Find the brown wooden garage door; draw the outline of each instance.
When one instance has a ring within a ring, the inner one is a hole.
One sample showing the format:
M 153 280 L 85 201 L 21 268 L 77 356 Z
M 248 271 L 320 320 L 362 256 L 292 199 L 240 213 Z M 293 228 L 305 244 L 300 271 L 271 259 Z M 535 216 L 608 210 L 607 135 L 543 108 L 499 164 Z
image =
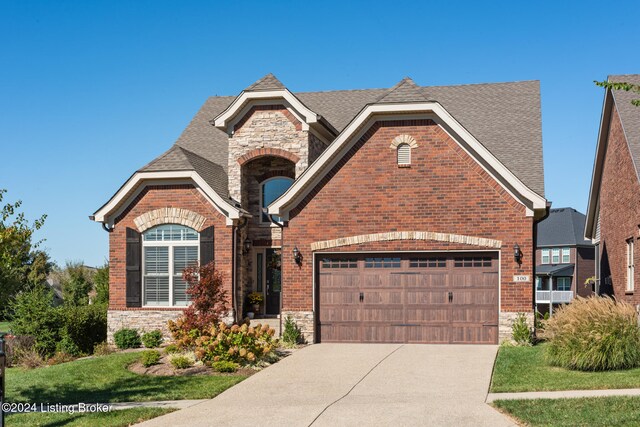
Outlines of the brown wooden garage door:
M 321 256 L 318 262 L 318 329 L 320 342 L 461 343 L 496 344 L 498 340 L 498 260 L 496 253 L 464 254 L 384 254 L 358 255 L 352 254 Z

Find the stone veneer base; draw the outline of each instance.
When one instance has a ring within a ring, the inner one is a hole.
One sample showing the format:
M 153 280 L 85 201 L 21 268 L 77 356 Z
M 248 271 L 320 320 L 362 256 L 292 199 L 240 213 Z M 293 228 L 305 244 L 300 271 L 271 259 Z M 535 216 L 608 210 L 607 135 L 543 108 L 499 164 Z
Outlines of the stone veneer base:
M 499 312 L 499 343 L 507 341 L 512 341 L 512 327 L 513 323 L 520 312 Z M 530 328 L 534 329 L 533 328 L 534 324 L 534 312 L 527 312 L 523 314 L 525 314 L 527 318 Z
M 107 317 L 107 342 L 113 345 L 113 334 L 123 328 L 131 328 L 139 330 L 141 333 L 154 330 L 161 330 L 166 341 L 170 339 L 170 335 L 167 324 L 168 321 L 177 319 L 182 314 L 182 310 L 108 310 Z
M 283 323 L 283 330 L 287 316 L 291 316 L 294 321 L 302 333 L 306 343 L 310 344 L 314 344 L 314 316 L 313 311 L 291 311 L 283 310 L 281 314 Z

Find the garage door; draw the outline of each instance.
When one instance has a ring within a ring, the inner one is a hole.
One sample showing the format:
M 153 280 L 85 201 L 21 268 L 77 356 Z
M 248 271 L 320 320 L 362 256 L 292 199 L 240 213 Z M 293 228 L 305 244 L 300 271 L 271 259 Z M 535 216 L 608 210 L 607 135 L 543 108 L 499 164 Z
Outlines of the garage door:
M 498 340 L 498 259 L 495 253 L 448 254 L 389 254 L 381 255 L 351 254 L 323 256 L 318 260 L 318 329 L 320 342 L 453 343 L 497 344 Z

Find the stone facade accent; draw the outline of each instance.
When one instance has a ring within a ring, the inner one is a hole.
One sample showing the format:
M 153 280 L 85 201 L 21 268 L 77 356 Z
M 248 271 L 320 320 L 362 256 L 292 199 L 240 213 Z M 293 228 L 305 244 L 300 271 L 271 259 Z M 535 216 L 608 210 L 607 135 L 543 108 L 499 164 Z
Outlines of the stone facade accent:
M 195 212 L 186 209 L 174 207 L 165 207 L 159 209 L 153 210 L 145 213 L 135 218 L 134 222 L 137 227 L 139 232 L 143 232 L 157 225 L 164 224 L 178 224 L 187 226 L 198 231 L 200 231 L 206 221 L 205 217 Z
M 344 246 L 383 241 L 402 240 L 430 240 L 444 242 L 457 243 L 499 249 L 502 245 L 501 241 L 493 239 L 484 238 L 445 233 L 414 231 L 406 231 L 402 232 L 391 232 L 362 235 L 347 237 L 311 243 L 311 250 L 314 251 Z
M 499 312 L 499 328 L 498 332 L 499 336 L 499 343 L 506 342 L 504 341 L 512 342 L 512 327 L 513 323 L 520 312 Z M 534 326 L 534 313 L 530 312 L 525 312 L 529 326 L 532 330 Z
M 239 202 L 244 206 L 245 202 L 242 198 L 242 167 L 255 157 L 256 150 L 265 149 L 263 156 L 268 156 L 284 158 L 291 161 L 296 159 L 295 164 L 295 177 L 299 176 L 309 165 L 309 132 L 302 129 L 300 123 L 284 105 L 274 105 L 270 106 L 254 106 L 236 126 L 233 134 L 229 139 L 229 157 L 228 162 L 229 192 L 231 197 Z M 239 163 L 240 158 L 243 164 Z
M 410 148 L 417 148 L 418 144 L 414 137 L 411 136 L 406 134 L 402 134 L 394 138 L 390 146 L 391 149 L 397 149 L 398 146 L 402 144 L 406 144 L 410 146 Z
M 141 309 L 137 310 L 108 310 L 107 317 L 107 342 L 113 345 L 113 334 L 123 328 L 129 328 L 136 329 L 141 333 L 156 330 L 161 330 L 165 339 L 171 338 L 167 325 L 168 320 L 174 320 L 181 316 L 183 311 L 178 309 L 168 310 L 154 310 Z
M 306 343 L 314 343 L 314 334 L 315 324 L 314 315 L 313 311 L 289 311 L 283 310 L 281 314 L 283 321 L 283 329 L 285 320 L 289 315 L 293 319 L 296 324 L 301 331 Z

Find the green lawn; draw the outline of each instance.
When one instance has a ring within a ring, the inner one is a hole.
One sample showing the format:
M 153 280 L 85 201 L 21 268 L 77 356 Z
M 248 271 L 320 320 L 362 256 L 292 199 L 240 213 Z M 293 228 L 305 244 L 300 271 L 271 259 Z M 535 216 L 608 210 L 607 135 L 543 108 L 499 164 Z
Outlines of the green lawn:
M 640 368 L 628 370 L 597 372 L 583 372 L 548 366 L 544 360 L 544 344 L 531 347 L 501 347 L 495 364 L 491 388 L 491 392 L 509 392 L 542 391 L 581 389 L 601 389 L 634 388 L 640 387 Z
M 6 321 L 0 321 L 0 332 L 9 332 L 10 328 L 10 322 Z
M 588 426 L 592 427 L 599 426 L 640 426 L 640 397 L 616 397 L 560 399 L 512 400 L 495 401 L 492 405 L 529 426 Z
M 7 416 L 5 419 L 7 427 L 59 426 L 78 427 L 92 427 L 96 426 L 105 427 L 123 427 L 138 423 L 173 411 L 175 409 L 165 408 L 131 408 L 133 409 L 115 410 L 105 413 L 87 413 L 83 414 L 79 413 L 72 414 L 64 413 L 36 413 L 14 414 Z
M 123 402 L 212 398 L 223 391 L 243 380 L 245 376 L 215 376 L 201 375 L 174 377 L 165 377 L 135 374 L 125 368 L 139 357 L 140 353 L 116 353 L 110 355 L 75 361 L 58 365 L 30 370 L 19 368 L 7 368 L 6 389 L 6 402 L 80 403 L 78 402 Z

